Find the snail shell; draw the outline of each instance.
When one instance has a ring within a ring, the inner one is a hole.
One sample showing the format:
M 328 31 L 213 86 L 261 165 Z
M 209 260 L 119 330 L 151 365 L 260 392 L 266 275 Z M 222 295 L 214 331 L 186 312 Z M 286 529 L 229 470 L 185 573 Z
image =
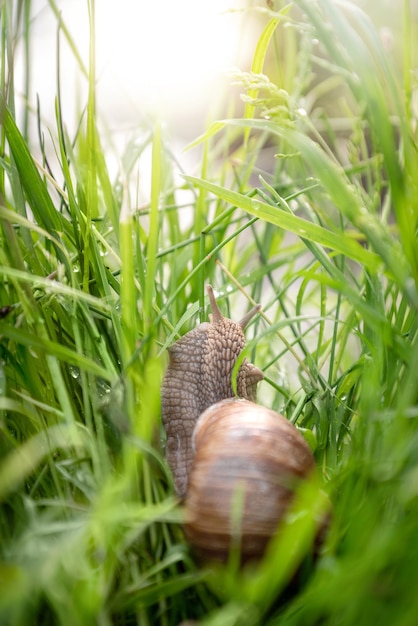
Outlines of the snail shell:
M 233 542 L 238 540 L 242 561 L 260 557 L 289 507 L 298 484 L 315 470 L 315 462 L 309 446 L 294 426 L 285 418 L 274 411 L 246 400 L 230 399 L 214 404 L 201 415 L 195 428 L 194 439 L 195 454 L 190 473 L 185 503 L 186 517 L 185 534 L 200 556 L 210 560 L 226 560 Z

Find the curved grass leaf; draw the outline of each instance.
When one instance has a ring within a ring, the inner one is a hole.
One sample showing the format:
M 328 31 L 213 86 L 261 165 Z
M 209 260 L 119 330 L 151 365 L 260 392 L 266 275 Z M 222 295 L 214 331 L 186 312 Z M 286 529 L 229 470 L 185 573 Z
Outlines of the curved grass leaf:
M 17 448 L 9 453 L 2 461 L 0 465 L 0 501 L 27 479 L 47 455 L 52 454 L 57 448 L 66 449 L 85 449 L 86 443 L 79 427 L 73 424 L 68 425 L 61 424 L 50 427 L 23 443 Z
M 330 231 L 318 225 L 284 211 L 259 200 L 195 177 L 187 176 L 186 180 L 199 188 L 203 188 L 229 203 L 260 219 L 268 222 L 295 234 L 300 238 L 315 242 L 336 252 L 341 253 L 375 271 L 380 267 L 380 260 L 377 255 L 365 249 L 353 239 L 336 231 Z
M 114 381 L 115 377 L 113 373 L 102 367 L 93 360 L 51 340 L 36 335 L 36 334 L 23 331 L 22 329 L 0 322 L 0 335 L 14 341 L 17 345 L 21 344 L 33 349 L 38 350 L 48 355 L 52 355 L 61 361 L 72 365 L 92 374 L 100 377 L 110 382 Z
M 46 186 L 38 171 L 28 147 L 13 118 L 8 108 L 4 106 L 2 110 L 2 122 L 7 140 L 28 202 L 39 225 L 43 225 L 45 229 L 59 241 L 64 233 L 70 234 L 69 224 L 63 218 L 56 209 Z M 57 246 L 57 254 L 61 261 L 66 265 L 67 259 L 63 254 L 59 246 Z
M 256 74 L 262 73 L 266 55 L 269 44 L 279 22 L 279 18 L 273 18 L 268 22 L 261 35 L 257 43 L 251 68 L 251 71 Z M 250 100 L 245 103 L 244 118 L 250 119 L 254 116 L 255 106 Z M 248 97 L 251 99 L 255 99 L 258 94 L 258 89 L 248 89 Z M 245 128 L 244 143 L 248 140 L 250 129 Z

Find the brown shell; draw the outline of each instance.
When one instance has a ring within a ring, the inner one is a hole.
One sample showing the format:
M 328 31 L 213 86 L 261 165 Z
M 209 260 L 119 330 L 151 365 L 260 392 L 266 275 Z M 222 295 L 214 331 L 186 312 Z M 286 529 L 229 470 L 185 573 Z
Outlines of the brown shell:
M 220 402 L 212 406 L 202 414 L 196 426 L 194 438 L 195 454 L 189 477 L 187 495 L 185 500 L 186 516 L 185 532 L 188 539 L 200 556 L 210 560 L 225 560 L 231 547 L 232 537 L 239 536 L 242 561 L 261 556 L 289 506 L 295 489 L 300 481 L 314 471 L 315 463 L 310 449 L 305 440 L 291 423 L 278 413 L 249 401 L 232 399 Z

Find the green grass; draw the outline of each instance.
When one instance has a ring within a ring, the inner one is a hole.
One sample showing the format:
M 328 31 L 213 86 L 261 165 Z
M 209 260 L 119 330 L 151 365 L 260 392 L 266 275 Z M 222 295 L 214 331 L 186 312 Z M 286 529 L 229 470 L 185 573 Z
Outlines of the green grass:
M 29 2 L 1 2 L 0 325 L 0 623 L 4 624 L 151 624 L 174 625 L 188 619 L 214 625 L 415 625 L 418 606 L 415 584 L 418 574 L 418 289 L 418 211 L 414 33 L 408 0 L 403 3 L 404 32 L 397 35 L 397 57 L 385 51 L 373 22 L 351 2 L 298 0 L 270 11 L 264 3 L 250 15 L 264 25 L 250 72 L 237 73 L 245 102 L 243 117 L 218 121 L 193 143 L 203 146 L 199 176 L 186 171 L 182 188 L 174 185 L 176 165 L 160 127 L 144 127 L 141 144 L 127 144 L 116 179 L 111 178 L 96 104 L 94 0 L 86 1 L 86 19 L 90 19 L 90 58 L 86 69 L 57 6 L 49 4 L 89 86 L 76 134 L 69 136 L 57 84 L 56 125 L 45 129 L 41 110 L 28 101 L 22 119 L 17 121 L 13 67 L 16 36 L 22 38 L 29 88 L 31 29 Z M 329 532 L 315 562 L 311 560 L 313 519 L 328 507 L 318 485 L 309 485 L 260 567 L 237 572 L 233 561 L 217 572 L 195 562 L 181 531 L 182 512 L 175 500 L 170 476 L 164 461 L 160 417 L 160 387 L 168 345 L 207 316 L 203 285 L 209 282 L 217 288 L 221 309 L 236 319 L 256 300 L 264 310 L 248 332 L 248 355 L 265 373 L 258 400 L 277 409 L 303 429 L 314 446 L 323 488 L 334 506 Z M 151 196 L 149 206 L 137 208 L 134 186 L 142 152 L 152 147 Z M 50 133 L 58 160 L 52 168 L 41 141 L 42 163 L 36 162 L 28 131 L 39 125 L 39 137 Z

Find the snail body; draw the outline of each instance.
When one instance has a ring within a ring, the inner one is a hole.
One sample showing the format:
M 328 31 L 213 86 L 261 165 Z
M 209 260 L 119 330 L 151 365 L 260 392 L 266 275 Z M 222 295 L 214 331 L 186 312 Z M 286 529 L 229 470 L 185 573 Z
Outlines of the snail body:
M 238 541 L 242 560 L 260 557 L 288 508 L 298 484 L 315 470 L 315 462 L 308 444 L 293 425 L 281 415 L 255 403 L 257 383 L 264 377 L 262 371 L 244 359 L 236 376 L 237 399 L 232 388 L 232 374 L 237 360 L 245 345 L 243 329 L 260 308 L 255 306 L 238 324 L 222 316 L 217 305 L 212 289 L 207 287 L 212 310 L 211 323 L 204 323 L 188 333 L 169 349 L 170 362 L 162 385 L 162 417 L 167 436 L 166 457 L 173 473 L 175 490 L 185 505 L 185 534 L 200 556 L 210 559 L 225 560 L 232 546 Z
M 257 313 L 260 307 L 256 306 L 237 323 L 222 316 L 215 299 L 212 288 L 208 285 L 208 291 L 212 312 L 210 323 L 203 323 L 188 333 L 169 348 L 169 363 L 162 386 L 162 418 L 167 437 L 166 446 L 166 458 L 172 470 L 176 492 L 180 497 L 184 497 L 187 487 L 188 476 L 193 458 L 192 435 L 198 417 L 205 409 L 221 400 L 234 397 L 232 382 L 232 374 L 236 361 L 245 345 L 244 329 L 249 320 Z M 263 377 L 262 371 L 244 359 L 240 367 L 236 379 L 238 397 L 255 400 L 256 396 L 256 385 Z

